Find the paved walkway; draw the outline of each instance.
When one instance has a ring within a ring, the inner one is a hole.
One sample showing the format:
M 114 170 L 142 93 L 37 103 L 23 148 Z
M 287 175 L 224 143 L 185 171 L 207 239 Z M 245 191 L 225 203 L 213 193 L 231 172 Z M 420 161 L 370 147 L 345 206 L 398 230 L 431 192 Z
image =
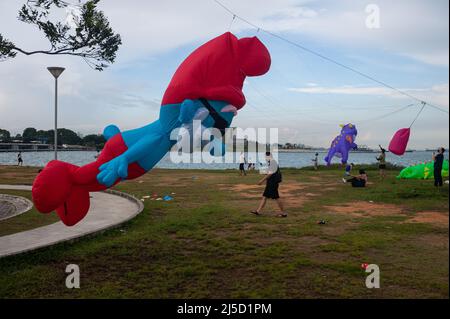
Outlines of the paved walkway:
M 0 237 L 0 258 L 26 252 L 40 248 L 45 247 L 91 234 L 119 225 L 133 218 L 143 210 L 143 206 L 142 202 L 126 194 L 112 191 L 114 192 L 99 192 L 91 193 L 91 204 L 90 209 L 86 217 L 76 225 L 71 227 L 67 227 L 61 222 L 14 234 Z M 0 189 L 26 190 L 31 191 L 31 186 L 17 185 L 0 185 Z

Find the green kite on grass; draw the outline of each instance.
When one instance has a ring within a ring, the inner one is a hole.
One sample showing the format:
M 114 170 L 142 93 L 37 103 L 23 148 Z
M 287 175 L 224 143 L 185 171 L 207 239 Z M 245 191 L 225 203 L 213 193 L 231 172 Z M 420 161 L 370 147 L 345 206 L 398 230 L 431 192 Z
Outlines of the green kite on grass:
M 416 165 L 411 166 L 403 169 L 397 177 L 399 179 L 430 179 L 434 177 L 434 162 L 427 162 L 429 163 L 424 163 Z M 445 160 L 443 164 L 442 173 L 442 177 L 449 177 L 449 161 Z

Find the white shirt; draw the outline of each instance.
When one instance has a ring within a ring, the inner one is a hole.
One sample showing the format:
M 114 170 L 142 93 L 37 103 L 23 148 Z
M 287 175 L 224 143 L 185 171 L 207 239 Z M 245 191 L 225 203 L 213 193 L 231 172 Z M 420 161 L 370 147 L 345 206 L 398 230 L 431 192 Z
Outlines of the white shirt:
M 238 163 L 242 164 L 245 164 L 245 156 L 246 155 L 242 154 L 240 156 L 240 162 Z
M 278 168 L 278 164 L 274 159 L 270 159 L 268 162 L 268 174 L 275 174 L 277 172 Z

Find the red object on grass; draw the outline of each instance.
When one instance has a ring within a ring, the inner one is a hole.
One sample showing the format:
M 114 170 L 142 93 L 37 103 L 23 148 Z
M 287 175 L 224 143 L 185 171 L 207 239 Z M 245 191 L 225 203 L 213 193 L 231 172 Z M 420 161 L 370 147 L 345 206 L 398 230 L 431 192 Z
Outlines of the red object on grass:
M 361 268 L 365 270 L 365 268 L 366 270 L 369 265 L 368 263 L 367 263 L 362 263 L 361 266 Z
M 398 130 L 393 137 L 389 145 L 389 151 L 396 155 L 403 155 L 405 152 L 407 148 L 408 143 L 410 136 L 410 128 L 403 128 L 399 130 Z

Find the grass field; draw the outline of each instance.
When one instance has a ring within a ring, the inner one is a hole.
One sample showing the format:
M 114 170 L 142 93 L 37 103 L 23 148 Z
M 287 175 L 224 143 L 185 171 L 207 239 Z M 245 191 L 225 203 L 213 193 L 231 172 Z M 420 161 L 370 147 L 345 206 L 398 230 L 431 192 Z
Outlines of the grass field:
M 282 219 L 275 217 L 276 204 L 269 202 L 264 216 L 252 216 L 249 211 L 257 207 L 264 186 L 255 185 L 260 177 L 256 172 L 240 178 L 235 171 L 155 170 L 140 179 L 119 184 L 116 189 L 141 197 L 154 194 L 174 196 L 174 201 L 145 200 L 145 210 L 137 217 L 121 227 L 96 236 L 15 257 L 0 259 L 0 298 L 97 298 L 364 298 L 448 298 L 449 261 L 448 186 L 438 193 L 430 181 L 395 180 L 396 170 L 390 170 L 387 180 L 379 182 L 376 170 L 368 169 L 370 184 L 367 189 L 355 189 L 341 183 L 342 169 L 330 168 L 315 172 L 309 169 L 284 169 L 280 190 L 286 204 L 289 217 Z M 22 168 L 0 167 L 0 183 L 31 184 L 37 168 Z M 367 289 L 365 285 L 366 273 L 361 268 L 361 263 L 373 263 L 379 265 L 381 272 L 381 289 Z M 79 265 L 81 274 L 81 289 L 70 290 L 65 287 L 65 266 L 72 263 Z M 326 220 L 326 225 L 318 225 L 318 220 Z M 0 222 L 0 234 L 6 225 Z
M 38 214 L 38 211 L 34 207 L 30 210 L 20 215 L 1 221 L 0 222 L 0 236 L 3 236 L 15 233 L 21 231 L 32 229 L 38 227 L 44 226 L 55 222 L 59 220 L 58 216 L 55 214 Z M 6 194 L 24 197 L 30 200 L 32 200 L 30 191 L 10 190 L 0 190 L 0 194 Z

